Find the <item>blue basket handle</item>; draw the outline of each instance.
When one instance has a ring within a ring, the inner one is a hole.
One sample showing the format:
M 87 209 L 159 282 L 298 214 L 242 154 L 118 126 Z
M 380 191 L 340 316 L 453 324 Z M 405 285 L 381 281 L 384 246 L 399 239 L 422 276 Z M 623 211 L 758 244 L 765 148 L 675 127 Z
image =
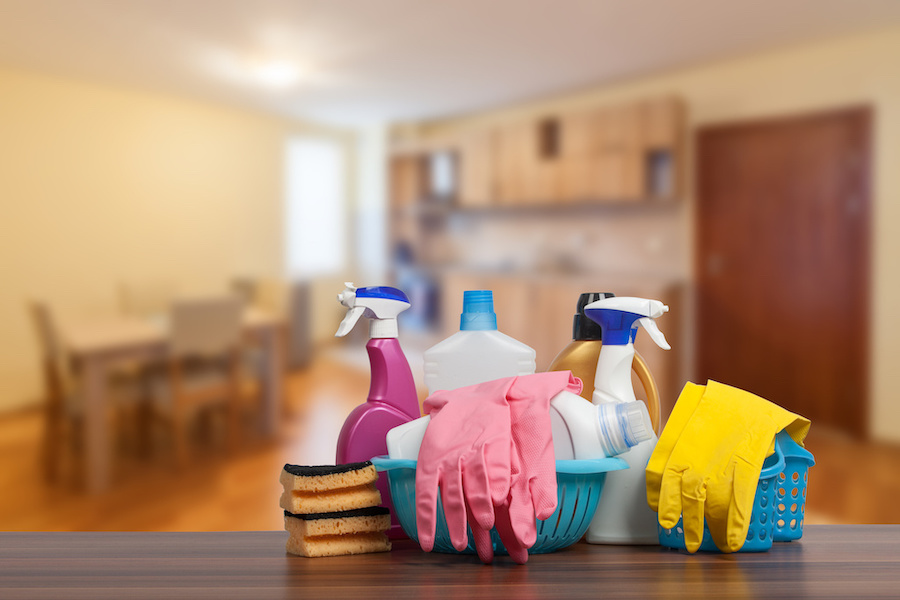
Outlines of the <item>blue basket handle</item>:
M 562 460 L 556 460 L 556 473 L 575 474 L 587 474 L 614 471 L 628 469 L 629 465 L 625 460 L 615 457 L 610 458 L 594 459 Z
M 808 450 L 796 442 L 786 431 L 782 430 L 776 436 L 776 444 L 781 446 L 784 455 L 786 459 L 791 458 L 799 459 L 805 461 L 810 467 L 815 465 L 815 460 L 813 454 Z
M 377 456 L 370 459 L 378 472 L 384 472 L 399 469 L 416 469 L 417 460 L 407 459 L 392 459 L 387 456 Z
M 556 467 L 557 473 L 574 474 L 589 474 L 628 469 L 628 463 L 620 458 L 604 458 L 602 459 L 556 460 Z M 417 460 L 407 459 L 392 459 L 387 456 L 372 457 L 371 461 L 378 472 L 385 472 L 400 469 L 416 469 Z
M 775 476 L 783 471 L 785 467 L 785 459 L 783 451 L 780 444 L 776 442 L 774 445 L 774 454 L 773 454 L 765 459 L 760 475 L 760 479 L 767 479 Z

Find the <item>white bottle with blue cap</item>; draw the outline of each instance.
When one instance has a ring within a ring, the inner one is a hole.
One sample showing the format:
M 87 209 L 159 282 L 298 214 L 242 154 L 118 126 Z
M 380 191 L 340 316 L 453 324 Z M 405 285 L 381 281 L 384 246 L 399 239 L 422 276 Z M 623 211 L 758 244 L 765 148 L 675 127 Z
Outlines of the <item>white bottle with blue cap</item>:
M 471 290 L 464 292 L 463 309 L 460 320 L 460 331 L 427 350 L 424 355 L 425 383 L 430 394 L 440 390 L 450 390 L 507 377 L 531 374 L 536 371 L 535 351 L 530 347 L 497 330 L 497 317 L 493 307 L 493 293 L 489 290 Z

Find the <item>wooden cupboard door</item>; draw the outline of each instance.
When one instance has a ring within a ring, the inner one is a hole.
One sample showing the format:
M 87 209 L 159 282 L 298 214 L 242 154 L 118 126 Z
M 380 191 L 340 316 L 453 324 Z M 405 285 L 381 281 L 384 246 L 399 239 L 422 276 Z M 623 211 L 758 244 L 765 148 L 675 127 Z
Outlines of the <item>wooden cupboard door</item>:
M 533 205 L 541 203 L 543 195 L 549 186 L 547 170 L 540 154 L 539 147 L 539 132 L 537 120 L 525 120 L 516 125 L 517 152 L 519 159 L 519 170 L 516 176 L 521 180 L 520 196 L 513 200 L 515 204 Z
M 509 124 L 502 124 L 496 130 L 496 135 L 494 147 L 495 185 L 496 202 L 503 205 L 508 204 L 511 193 L 510 171 L 511 173 L 510 138 Z
M 619 107 L 607 108 L 596 111 L 596 151 L 601 152 L 614 152 L 629 149 L 635 149 L 641 146 L 641 114 L 640 107 L 636 104 L 630 104 Z
M 469 208 L 486 207 L 492 205 L 495 199 L 495 180 L 497 169 L 495 163 L 496 152 L 495 147 L 496 142 L 494 130 L 488 128 L 467 133 L 460 140 L 458 157 L 459 189 L 459 195 L 458 202 L 461 207 Z
M 390 159 L 390 201 L 392 208 L 398 209 L 410 207 L 420 201 L 425 192 L 425 177 L 424 160 L 420 155 L 396 155 Z
M 501 126 L 498 130 L 496 145 L 496 163 L 498 167 L 497 176 L 497 194 L 499 203 L 503 205 L 512 205 L 522 201 L 525 187 L 523 178 L 527 173 L 527 163 L 528 131 L 519 123 L 508 123 Z
M 600 110 L 596 114 L 596 154 L 594 160 L 593 196 L 600 202 L 630 200 L 640 200 L 644 195 L 645 166 L 641 138 L 641 112 L 638 105 L 631 104 L 625 106 Z
M 622 149 L 602 152 L 593 160 L 594 166 L 593 170 L 595 198 L 601 202 L 637 201 L 643 197 L 644 187 L 644 170 L 642 154 L 636 149 Z
M 534 176 L 532 182 L 533 187 L 530 199 L 530 203 L 535 204 L 555 204 L 560 202 L 561 196 L 561 191 L 562 161 L 557 158 L 551 159 L 538 159 L 534 167 Z
M 667 97 L 645 102 L 640 106 L 642 131 L 641 135 L 643 147 L 647 150 L 666 149 L 673 151 L 677 150 L 680 145 L 684 129 L 685 114 L 683 101 L 673 97 Z
M 559 201 L 566 203 L 583 201 L 591 197 L 593 191 L 592 180 L 593 157 L 595 145 L 595 121 L 593 111 L 580 110 L 567 113 L 561 118 L 561 131 Z

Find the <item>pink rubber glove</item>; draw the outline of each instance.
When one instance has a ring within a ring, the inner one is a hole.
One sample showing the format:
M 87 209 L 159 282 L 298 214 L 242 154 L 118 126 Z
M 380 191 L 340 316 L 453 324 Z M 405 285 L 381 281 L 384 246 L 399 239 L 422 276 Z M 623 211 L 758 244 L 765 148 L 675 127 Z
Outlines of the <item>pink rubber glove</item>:
M 507 378 L 449 391 L 439 391 L 427 398 L 423 406 L 424 412 L 432 416 L 419 450 L 416 474 L 416 501 L 418 537 L 421 548 L 427 552 L 433 550 L 436 522 L 437 494 L 440 486 L 444 512 L 452 544 L 460 552 L 468 545 L 467 520 L 471 525 L 479 557 L 487 563 L 493 558 L 493 551 L 489 533 L 494 524 L 494 505 L 505 502 L 509 494 L 511 431 L 510 410 L 505 396 L 516 378 Z
M 543 373 L 518 377 L 507 393 L 507 400 L 510 407 L 512 444 L 510 493 L 507 502 L 495 506 L 495 525 L 505 547 L 514 561 L 523 565 L 528 559 L 528 550 L 536 541 L 536 519 L 547 519 L 555 512 L 558 501 L 555 458 L 553 449 L 552 430 L 549 408 L 551 399 L 564 389 L 578 395 L 582 390 L 582 382 L 569 371 Z
M 556 479 L 549 408 L 550 399 L 565 388 L 579 394 L 582 383 L 569 372 L 557 372 L 502 379 L 451 391 L 440 391 L 425 400 L 424 411 L 432 417 L 419 452 L 416 484 L 419 543 L 427 552 L 433 548 L 436 513 L 437 489 L 439 485 L 451 541 L 456 549 L 462 551 L 467 546 L 466 523 L 468 519 L 479 556 L 486 564 L 494 558 L 489 529 L 496 523 L 498 531 L 513 560 L 520 563 L 527 562 L 527 551 L 536 541 L 536 518 L 546 519 L 555 511 L 557 503 Z

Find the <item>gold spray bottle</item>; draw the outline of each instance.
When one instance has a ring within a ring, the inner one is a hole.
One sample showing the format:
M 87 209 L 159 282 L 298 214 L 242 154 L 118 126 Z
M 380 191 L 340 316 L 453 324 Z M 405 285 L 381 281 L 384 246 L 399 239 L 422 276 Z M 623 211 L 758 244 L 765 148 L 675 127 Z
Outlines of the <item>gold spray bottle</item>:
M 585 315 L 583 310 L 586 305 L 598 300 L 615 296 L 611 293 L 598 293 L 583 293 L 579 296 L 576 313 L 573 320 L 573 341 L 562 350 L 553 360 L 547 371 L 571 370 L 573 374 L 581 379 L 584 385 L 581 395 L 588 403 L 592 401 L 593 386 L 601 345 L 601 327 Z M 660 410 L 659 392 L 655 381 L 642 357 L 636 351 L 632 368 L 640 381 L 647 396 L 646 402 L 654 430 L 659 435 Z

